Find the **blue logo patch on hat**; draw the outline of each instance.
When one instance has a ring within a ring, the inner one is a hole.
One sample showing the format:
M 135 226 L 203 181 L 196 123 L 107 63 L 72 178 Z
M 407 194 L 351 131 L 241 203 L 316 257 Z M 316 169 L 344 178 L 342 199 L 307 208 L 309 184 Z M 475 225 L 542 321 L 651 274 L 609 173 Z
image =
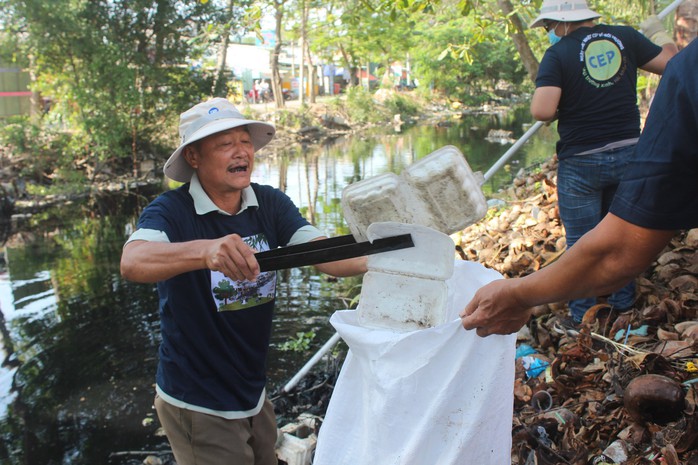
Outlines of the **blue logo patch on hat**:
M 208 114 L 211 114 L 219 112 L 219 109 L 216 107 L 212 107 L 208 112 Z

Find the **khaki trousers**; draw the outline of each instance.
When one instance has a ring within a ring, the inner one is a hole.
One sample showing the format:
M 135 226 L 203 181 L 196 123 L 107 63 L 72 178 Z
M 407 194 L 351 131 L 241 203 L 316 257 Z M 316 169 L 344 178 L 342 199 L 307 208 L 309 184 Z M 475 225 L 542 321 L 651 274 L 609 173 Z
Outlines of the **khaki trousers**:
M 160 422 L 166 434 L 178 465 L 278 465 L 275 449 L 277 434 L 276 419 L 272 403 L 266 398 L 261 412 L 253 417 L 230 420 L 211 415 L 179 408 L 166 402 L 156 395 L 155 406 Z

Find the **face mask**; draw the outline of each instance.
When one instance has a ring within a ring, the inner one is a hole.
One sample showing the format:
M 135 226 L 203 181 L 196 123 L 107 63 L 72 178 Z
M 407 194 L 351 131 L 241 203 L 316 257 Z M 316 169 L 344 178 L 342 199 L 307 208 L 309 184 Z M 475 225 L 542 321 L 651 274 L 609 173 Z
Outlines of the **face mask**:
M 561 40 L 561 37 L 559 37 L 555 34 L 554 30 L 551 30 L 547 33 L 549 41 L 551 45 L 555 45 L 557 43 Z

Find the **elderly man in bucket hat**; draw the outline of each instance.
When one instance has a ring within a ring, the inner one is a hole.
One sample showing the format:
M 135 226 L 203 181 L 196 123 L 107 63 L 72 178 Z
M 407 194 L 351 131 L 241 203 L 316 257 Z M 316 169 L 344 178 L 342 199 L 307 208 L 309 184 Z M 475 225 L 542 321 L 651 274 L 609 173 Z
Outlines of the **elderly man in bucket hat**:
M 254 252 L 319 239 L 325 236 L 304 219 L 290 199 L 278 189 L 250 182 L 255 152 L 274 137 L 275 128 L 268 123 L 246 120 L 227 99 L 217 98 L 196 105 L 181 115 L 179 128 L 181 143 L 165 164 L 164 171 L 168 177 L 186 184 L 161 195 L 145 208 L 138 221 L 138 227 L 122 249 L 121 272 L 126 279 L 144 283 L 158 283 L 162 339 L 156 378 L 156 410 L 179 465 L 219 465 L 224 463 L 246 465 L 269 465 L 277 463 L 275 448 L 277 429 L 273 407 L 265 392 L 267 355 L 272 323 L 276 278 L 274 272 L 261 273 Z M 316 265 L 321 271 L 336 276 L 349 276 L 366 272 L 364 257 Z
M 638 68 L 658 74 L 662 73 L 668 61 L 678 51 L 655 16 L 644 23 L 645 37 L 630 26 L 614 26 L 594 23 L 600 14 L 590 9 L 584 0 L 544 0 L 540 13 L 530 27 L 544 27 L 552 44 L 545 53 L 540 65 L 531 106 L 533 118 L 543 121 L 558 120 L 557 128 L 560 137 L 556 149 L 559 162 L 557 184 L 559 213 L 566 232 L 567 247 L 572 247 L 579 238 L 599 223 L 606 213 L 640 134 L 640 119 L 636 89 Z M 587 310 L 597 302 L 595 297 L 569 301 L 570 317 L 561 320 L 562 326 L 577 326 Z M 606 300 L 615 310 L 626 310 L 634 304 L 635 287 L 633 280 Z M 645 36 L 651 36 L 656 44 Z

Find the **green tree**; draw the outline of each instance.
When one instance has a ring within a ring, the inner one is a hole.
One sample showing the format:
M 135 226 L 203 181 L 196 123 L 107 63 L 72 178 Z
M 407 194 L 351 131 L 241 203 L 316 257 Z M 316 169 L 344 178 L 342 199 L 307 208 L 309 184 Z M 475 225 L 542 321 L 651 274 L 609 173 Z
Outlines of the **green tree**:
M 427 46 L 428 52 L 421 46 L 418 51 L 427 67 L 420 68 L 428 76 L 446 71 L 451 65 L 456 66 L 455 73 L 458 79 L 472 76 L 468 73 L 462 74 L 457 68 L 457 62 L 461 60 L 475 64 L 487 60 L 500 41 L 510 38 L 519 56 L 518 61 L 525 67 L 531 83 L 537 73 L 538 59 L 548 46 L 546 37 L 538 30 L 532 30 L 527 27 L 539 13 L 543 0 L 512 2 L 508 0 L 483 0 L 476 2 L 468 0 L 405 0 L 398 2 L 383 0 L 375 2 L 377 6 L 395 15 L 402 11 L 422 15 L 422 23 L 429 24 L 429 29 L 424 31 L 431 39 L 419 42 Z M 588 0 L 589 5 L 604 16 L 600 20 L 612 24 L 623 24 L 637 27 L 648 15 L 658 13 L 671 4 L 672 0 L 641 0 L 634 2 L 631 8 L 626 0 Z M 446 13 L 446 18 L 455 21 L 467 16 L 472 22 L 463 24 L 461 37 L 451 30 L 453 23 L 443 20 Z M 438 66 L 433 60 L 434 52 L 442 47 L 439 57 L 452 59 Z M 665 25 L 671 32 L 673 15 L 665 19 Z M 445 88 L 461 87 L 454 83 Z M 453 81 L 449 76 L 444 81 Z M 497 62 L 498 67 L 505 62 Z M 510 82 L 516 83 L 516 78 Z
M 367 68 L 371 63 L 380 65 L 380 70 L 383 74 L 390 69 L 390 65 L 395 61 L 405 59 L 413 42 L 414 23 L 407 12 L 396 10 L 388 10 L 361 0 L 334 0 L 316 7 L 315 17 L 324 19 L 322 26 L 315 25 L 308 33 L 311 50 L 328 62 L 337 56 L 341 57 L 341 64 L 350 71 L 352 78 L 351 85 L 358 84 L 359 69 Z
M 433 90 L 443 94 L 452 99 L 472 103 L 479 103 L 493 99 L 495 90 L 500 82 L 505 82 L 518 87 L 523 84 L 526 74 L 520 62 L 511 58 L 516 54 L 513 43 L 507 39 L 505 32 L 500 28 L 493 27 L 489 21 L 477 16 L 461 16 L 446 9 L 438 13 L 428 16 L 428 20 L 419 22 L 415 34 L 419 36 L 421 46 L 412 52 L 414 71 L 422 85 L 429 85 Z
M 170 127 L 179 112 L 211 93 L 215 72 L 203 66 L 207 50 L 222 36 L 206 34 L 208 24 L 230 24 L 230 11 L 212 2 L 161 0 L 57 0 L 50 2 L 39 0 L 3 0 L 1 5 L 8 14 L 3 29 L 21 38 L 16 54 L 33 57 L 34 89 L 51 101 L 51 109 L 41 123 L 68 133 L 67 142 L 56 158 L 57 171 L 53 175 L 82 173 L 92 180 L 107 168 L 116 169 L 133 164 L 134 170 L 140 156 L 145 153 L 166 152 L 161 146 L 175 146 L 177 142 L 162 137 L 174 131 L 163 131 L 164 124 Z

